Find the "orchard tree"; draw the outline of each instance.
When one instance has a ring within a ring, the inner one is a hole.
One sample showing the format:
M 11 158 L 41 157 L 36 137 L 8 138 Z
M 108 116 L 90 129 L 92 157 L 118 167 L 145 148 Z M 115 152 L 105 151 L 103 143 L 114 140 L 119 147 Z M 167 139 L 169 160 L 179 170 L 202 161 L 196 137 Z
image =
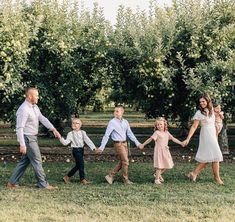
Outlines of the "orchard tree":
M 12 98 L 18 98 L 17 103 L 16 101 L 11 104 L 14 112 L 10 113 L 5 112 L 6 116 L 13 120 L 15 111 L 23 97 L 18 95 L 23 95 L 23 87 L 33 86 L 39 89 L 42 102 L 40 106 L 42 109 L 57 127 L 61 126 L 62 121 L 70 118 L 72 114 L 76 114 L 88 104 L 92 101 L 98 91 L 102 89 L 102 84 L 106 79 L 106 63 L 105 56 L 108 39 L 107 32 L 110 28 L 110 24 L 105 21 L 101 9 L 96 5 L 91 13 L 86 11 L 76 4 L 72 5 L 70 1 L 65 2 L 55 1 L 51 2 L 40 0 L 14 8 L 17 15 L 20 14 L 20 18 L 11 16 L 11 19 L 6 19 L 5 23 L 21 32 L 25 29 L 15 26 L 13 22 L 14 19 L 28 28 L 25 35 L 28 36 L 24 43 L 27 50 L 20 52 L 19 60 L 19 64 L 14 64 L 20 73 L 12 72 L 17 76 L 18 84 L 11 84 L 17 87 L 12 92 Z M 6 102 L 8 97 L 2 93 L 2 95 Z M 3 8 L 4 13 L 7 14 L 7 10 Z M 4 79 L 4 84 L 10 84 Z M 8 105 L 3 102 L 5 108 Z M 12 24 L 7 23 L 12 20 Z M 19 53 L 14 49 L 14 53 Z M 24 66 L 20 66 L 21 61 Z M 21 41 L 25 40 L 22 37 Z M 1 63 L 6 66 L 5 63 Z
M 147 17 L 145 13 L 141 12 L 134 14 L 131 10 L 120 7 L 117 20 L 117 24 L 114 33 L 114 41 L 112 51 L 110 51 L 113 60 L 112 83 L 113 92 L 111 98 L 117 102 L 124 102 L 143 109 L 147 116 L 165 115 L 169 115 L 170 102 L 173 95 L 171 77 L 173 73 L 171 69 L 164 64 L 166 58 L 165 53 L 167 50 L 167 42 L 165 46 L 163 42 L 166 35 L 171 35 L 171 27 L 167 27 L 165 26 L 163 31 L 163 26 L 160 22 L 167 26 L 166 20 L 158 20 L 154 17 Z M 160 9 L 156 9 L 159 16 L 163 19 L 163 15 Z
M 191 30 L 190 38 L 191 45 L 187 49 L 187 53 L 178 50 L 177 58 L 180 63 L 180 67 L 179 69 L 182 73 L 182 79 L 183 81 L 190 100 L 194 100 L 200 92 L 206 92 L 211 95 L 211 96 L 214 101 L 221 101 L 222 108 L 228 113 L 234 115 L 234 96 L 233 89 L 235 80 L 234 77 L 234 57 L 235 59 L 234 42 L 235 38 L 234 35 L 235 31 L 234 27 L 235 23 L 235 16 L 234 12 L 235 6 L 234 2 L 228 1 L 220 2 L 222 1 L 215 1 L 212 8 L 208 3 L 208 2 L 203 5 L 198 5 L 198 9 L 199 13 L 194 17 L 196 22 L 190 25 L 195 28 Z M 190 16 L 187 20 L 189 21 L 192 15 L 191 13 Z
M 26 68 L 27 56 L 30 50 L 28 46 L 32 34 L 29 23 L 25 20 L 21 10 L 22 10 L 22 5 L 16 2 L 14 6 L 7 1 L 2 1 L 0 8 L 0 99 L 1 103 L 0 110 L 0 118 L 8 121 L 10 116 L 14 115 L 15 111 L 15 104 L 19 98 L 19 94 L 26 84 L 22 80 L 21 74 Z
M 112 59 L 112 90 L 111 98 L 117 102 L 124 102 L 135 105 L 142 108 L 147 115 L 155 117 L 159 115 L 164 115 L 171 118 L 180 123 L 183 128 L 187 129 L 189 121 L 195 110 L 196 106 L 195 102 L 199 94 L 203 92 L 209 92 L 213 99 L 221 99 L 226 111 L 234 115 L 234 95 L 233 97 L 234 84 L 234 2 L 229 0 L 225 1 L 206 1 L 187 0 L 183 1 L 173 1 L 173 6 L 162 9 L 158 7 L 155 1 L 151 1 L 149 16 L 142 12 L 133 13 L 129 8 L 120 7 L 117 19 L 117 25 L 114 31 L 113 38 L 113 45 L 110 51 Z

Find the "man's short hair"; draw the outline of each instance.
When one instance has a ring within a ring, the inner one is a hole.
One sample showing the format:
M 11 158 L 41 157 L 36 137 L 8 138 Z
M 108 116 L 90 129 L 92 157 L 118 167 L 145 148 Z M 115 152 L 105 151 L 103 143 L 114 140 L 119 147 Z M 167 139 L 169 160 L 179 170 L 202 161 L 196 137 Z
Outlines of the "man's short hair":
M 29 91 L 34 90 L 38 91 L 38 89 L 34 87 L 28 87 L 27 89 L 26 87 L 25 94 L 27 97 L 29 95 Z
M 124 109 L 124 106 L 122 105 L 116 105 L 115 108 L 120 108 Z

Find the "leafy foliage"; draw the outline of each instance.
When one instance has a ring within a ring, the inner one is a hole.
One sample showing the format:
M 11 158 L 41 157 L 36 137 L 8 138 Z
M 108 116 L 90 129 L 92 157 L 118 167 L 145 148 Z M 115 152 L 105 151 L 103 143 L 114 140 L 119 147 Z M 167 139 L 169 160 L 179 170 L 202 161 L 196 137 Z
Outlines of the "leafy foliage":
M 70 1 L 51 1 L 38 0 L 27 4 L 18 0 L 14 5 L 11 1 L 1 1 L 0 10 L 0 96 L 2 103 L 0 109 L 0 119 L 13 120 L 15 111 L 23 98 L 23 88 L 30 86 L 35 86 L 39 88 L 42 101 L 40 105 L 44 112 L 56 125 L 60 125 L 63 120 L 69 118 L 73 114 L 77 114 L 88 106 L 93 106 L 95 110 L 100 110 L 104 102 L 124 103 L 144 111 L 148 117 L 155 117 L 161 115 L 177 120 L 185 128 L 194 110 L 196 96 L 202 92 L 208 92 L 214 100 L 220 100 L 224 111 L 234 118 L 234 99 L 234 81 L 235 4 L 233 0 L 221 0 L 174 0 L 172 7 L 159 8 L 156 0 L 150 0 L 149 13 L 138 11 L 134 13 L 131 9 L 120 6 L 117 17 L 117 23 L 114 28 L 104 18 L 102 10 L 96 3 L 92 12 L 87 12 L 82 6 Z
M 17 19 L 17 16 L 20 17 L 19 24 L 28 22 L 27 25 L 28 30 L 23 31 L 29 36 L 25 41 L 25 57 L 19 56 L 19 62 L 24 62 L 22 67 L 17 64 L 12 65 L 20 69 L 15 78 L 11 77 L 9 81 L 4 80 L 4 87 L 5 91 L 2 95 L 6 104 L 11 102 L 16 108 L 20 101 L 14 102 L 15 98 L 23 94 L 22 90 L 24 86 L 36 86 L 39 90 L 42 103 L 40 106 L 50 119 L 59 127 L 64 119 L 70 118 L 72 114 L 78 113 L 79 109 L 83 109 L 102 87 L 102 83 L 105 82 L 106 76 L 105 47 L 107 40 L 106 31 L 109 24 L 103 19 L 103 15 L 96 4 L 92 14 L 85 11 L 79 11 L 77 5 L 70 6 L 69 1 L 62 4 L 56 1 L 50 3 L 43 1 L 36 1 L 29 5 L 23 6 L 19 9 L 9 5 L 15 9 L 9 16 L 13 20 Z M 7 66 L 4 61 L 9 59 L 4 53 L 3 65 Z M 14 115 L 7 115 L 2 117 L 14 119 Z M 2 107 L 3 111 L 8 110 L 8 107 Z M 2 9 L 6 14 L 7 12 L 4 7 Z M 21 32 L 20 28 L 14 27 L 16 29 Z M 16 49 L 10 48 L 16 53 Z M 1 70 L 7 69 L 3 66 Z M 3 72 L 4 76 L 8 75 Z M 11 88 L 13 84 L 15 88 Z M 7 100 L 11 96 L 13 97 Z

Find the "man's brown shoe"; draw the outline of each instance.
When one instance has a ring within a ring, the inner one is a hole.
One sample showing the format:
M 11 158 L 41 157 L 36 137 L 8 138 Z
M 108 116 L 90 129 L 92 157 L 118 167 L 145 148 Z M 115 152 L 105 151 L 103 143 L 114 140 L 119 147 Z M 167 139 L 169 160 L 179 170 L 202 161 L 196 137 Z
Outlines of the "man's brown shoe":
M 88 185 L 92 183 L 91 181 L 86 179 L 83 179 L 79 182 L 84 185 Z
M 44 188 L 47 189 L 57 189 L 58 187 L 59 186 L 49 185 L 46 187 Z
M 70 177 L 66 175 L 66 176 L 63 177 L 64 184 L 65 182 L 66 184 L 70 182 L 71 178 L 72 177 Z
M 7 182 L 6 187 L 11 189 L 12 188 L 19 188 L 19 185 L 17 184 L 13 184 L 9 182 Z

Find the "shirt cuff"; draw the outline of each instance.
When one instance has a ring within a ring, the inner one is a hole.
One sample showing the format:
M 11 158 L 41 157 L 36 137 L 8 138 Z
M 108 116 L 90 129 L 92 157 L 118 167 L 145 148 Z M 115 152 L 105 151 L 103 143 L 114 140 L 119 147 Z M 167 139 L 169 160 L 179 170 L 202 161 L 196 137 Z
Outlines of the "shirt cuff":
M 94 151 L 96 150 L 96 147 L 90 147 L 91 150 Z

